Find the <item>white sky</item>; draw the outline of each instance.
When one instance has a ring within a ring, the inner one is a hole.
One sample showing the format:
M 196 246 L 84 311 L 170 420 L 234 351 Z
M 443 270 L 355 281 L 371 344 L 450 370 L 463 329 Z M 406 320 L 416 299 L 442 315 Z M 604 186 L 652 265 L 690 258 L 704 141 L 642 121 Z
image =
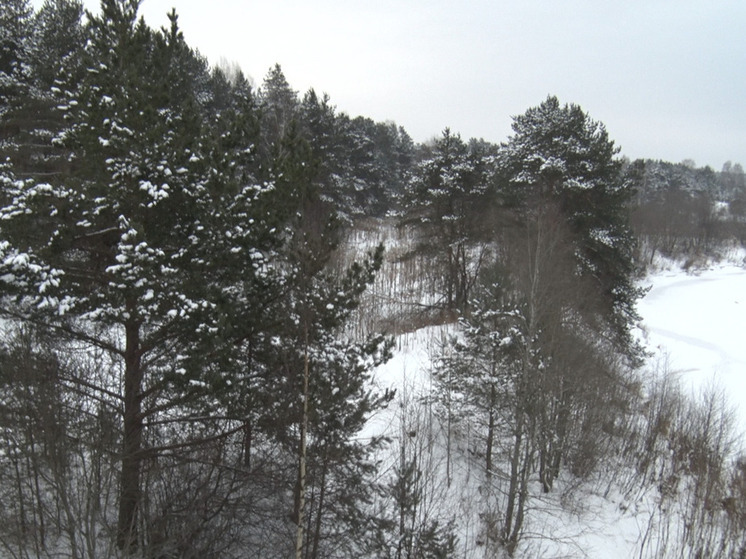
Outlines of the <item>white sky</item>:
M 222 57 L 237 64 L 259 85 L 273 63 L 279 63 L 292 87 L 303 93 L 310 87 L 329 94 L 338 110 L 379 120 L 392 120 L 405 128 L 416 141 L 428 140 L 447 126 L 465 138 L 481 137 L 498 143 L 510 135 L 510 117 L 542 102 L 549 93 L 563 101 L 579 104 L 595 119 L 604 123 L 623 154 L 631 158 L 645 157 L 677 162 L 687 158 L 719 170 L 726 160 L 746 164 L 746 2 L 742 0 L 453 0 L 143 0 L 141 12 L 152 27 L 167 25 L 166 13 L 175 6 L 186 41 L 215 63 Z M 85 5 L 97 13 L 99 0 L 84 0 Z

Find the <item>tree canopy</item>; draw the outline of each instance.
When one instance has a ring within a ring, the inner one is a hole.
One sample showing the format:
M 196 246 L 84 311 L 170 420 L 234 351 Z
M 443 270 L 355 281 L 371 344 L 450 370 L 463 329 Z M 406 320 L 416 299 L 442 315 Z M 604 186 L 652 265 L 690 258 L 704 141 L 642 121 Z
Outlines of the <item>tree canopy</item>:
M 617 347 L 633 357 L 637 352 L 631 334 L 636 318 L 635 303 L 640 294 L 633 281 L 635 241 L 628 223 L 628 203 L 634 193 L 631 182 L 626 181 L 622 173 L 622 161 L 617 156 L 619 149 L 609 137 L 604 125 L 592 119 L 576 104 L 561 105 L 556 97 L 550 97 L 539 105 L 514 118 L 513 127 L 514 134 L 501 146 L 498 176 L 500 192 L 506 202 L 528 212 L 543 204 L 556 205 L 573 232 L 572 242 L 576 249 L 579 275 L 595 280 L 592 284 L 604 303 L 598 318 L 609 325 L 609 336 Z

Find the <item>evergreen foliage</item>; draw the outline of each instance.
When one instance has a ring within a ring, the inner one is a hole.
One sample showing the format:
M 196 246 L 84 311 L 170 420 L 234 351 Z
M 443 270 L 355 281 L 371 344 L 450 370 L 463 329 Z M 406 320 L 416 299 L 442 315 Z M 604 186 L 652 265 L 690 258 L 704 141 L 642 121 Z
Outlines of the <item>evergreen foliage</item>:
M 311 351 L 313 381 L 305 398 L 324 395 L 325 408 L 312 410 L 313 459 L 334 455 L 333 463 L 325 459 L 321 485 L 330 494 L 332 481 L 339 475 L 362 476 L 371 471 L 365 446 L 350 441 L 369 413 L 390 397 L 372 394 L 366 384 L 367 372 L 387 357 L 386 341 L 378 337 L 357 345 L 337 340 L 336 333 L 381 262 L 380 251 L 367 266 L 355 266 L 339 279 L 325 272 L 333 246 L 333 230 L 318 222 L 316 176 L 305 142 L 293 134 L 297 125 L 283 113 L 292 96 L 280 80 L 279 66 L 260 97 L 259 108 L 245 79 L 226 85 L 186 44 L 172 11 L 170 29 L 153 31 L 137 18 L 138 1 L 103 0 L 100 15 L 92 17 L 78 64 L 86 71 L 54 80 L 54 93 L 64 124 L 54 141 L 69 153 L 69 170 L 44 181 L 26 173 L 24 168 L 7 162 L 3 174 L 5 205 L 2 210 L 2 274 L 4 315 L 57 333 L 65 339 L 104 352 L 122 371 L 104 384 L 78 377 L 77 382 L 121 414 L 117 546 L 125 554 L 154 544 L 160 537 L 150 529 L 145 504 L 146 464 L 183 441 L 178 431 L 161 431 L 148 426 L 184 422 L 181 436 L 206 440 L 229 437 L 236 430 L 231 422 L 240 419 L 245 431 L 257 424 L 267 436 L 283 441 L 300 420 L 295 412 L 278 432 L 277 413 L 298 406 L 297 348 Z M 202 431 L 188 427 L 194 413 L 211 414 L 231 420 Z M 47 10 L 38 17 L 47 33 L 57 21 Z M 338 501 L 328 501 L 315 509 L 318 518 L 331 513 Z M 264 340 L 269 343 L 259 362 L 252 349 Z M 255 152 L 260 138 L 265 138 L 266 153 Z M 258 123 L 271 121 L 276 126 L 263 130 Z M 342 515 L 358 510 L 352 501 Z M 317 548 L 322 534 L 316 529 L 314 543 Z M 301 324 L 306 338 L 294 330 Z
M 571 227 L 575 237 L 572 241 L 577 251 L 580 276 L 594 278 L 593 289 L 599 293 L 605 303 L 598 318 L 609 325 L 608 334 L 618 349 L 625 351 L 633 360 L 640 356 L 630 331 L 637 318 L 634 304 L 641 293 L 633 284 L 635 242 L 627 220 L 627 204 L 634 193 L 629 182 L 625 182 L 621 173 L 622 161 L 616 157 L 619 150 L 610 139 L 604 125 L 593 120 L 577 105 L 561 105 L 556 97 L 548 97 L 542 104 L 513 119 L 514 135 L 502 146 L 499 158 L 499 189 L 506 202 L 529 211 L 532 207 L 547 203 L 556 204 Z
M 489 192 L 487 186 L 489 155 L 477 142 L 467 145 L 458 134 L 454 134 L 446 127 L 441 137 L 425 148 L 418 162 L 413 167 L 404 197 L 407 208 L 404 223 L 416 223 L 422 235 L 417 251 L 435 255 L 444 272 L 443 305 L 448 310 L 466 310 L 471 289 L 478 274 L 481 251 L 477 250 L 476 258 L 472 253 L 474 244 L 484 240 L 491 225 Z
M 11 0 L 0 6 L 0 116 L 4 116 L 28 94 L 31 80 L 32 28 L 32 11 L 28 0 Z
M 637 160 L 627 165 L 624 171 L 626 179 L 632 184 L 636 192 L 631 211 L 631 223 L 640 241 L 638 259 L 641 267 L 648 265 L 660 254 L 670 258 L 699 257 L 721 253 L 732 239 L 743 239 L 743 210 L 744 188 L 743 171 L 738 164 L 734 165 L 727 162 L 719 174 L 708 167 L 697 168 L 690 162 L 675 163 L 649 160 Z
M 187 43 L 172 10 L 167 28 L 152 30 L 138 14 L 141 0 L 102 0 L 99 14 L 85 14 L 79 0 L 46 0 L 36 13 L 27 0 L 6 0 L 0 7 L 0 461 L 0 553 L 13 556 L 132 557 L 452 557 L 459 548 L 458 520 L 452 510 L 432 515 L 438 435 L 448 437 L 446 486 L 452 483 L 451 438 L 467 425 L 480 493 L 485 495 L 481 532 L 490 550 L 513 553 L 521 539 L 532 480 L 549 493 L 561 471 L 585 478 L 595 470 L 635 392 L 623 374 L 641 355 L 631 336 L 639 290 L 633 286 L 636 244 L 626 218 L 634 202 L 633 224 L 645 243 L 660 251 L 707 250 L 722 236 L 723 220 L 713 202 L 726 201 L 735 228 L 746 190 L 740 165 L 727 164 L 720 173 L 686 164 L 621 160 L 604 127 L 574 105 L 561 106 L 554 96 L 514 119 L 514 134 L 501 147 L 446 131 L 420 146 L 398 125 L 338 112 L 328 95 L 293 90 L 278 63 L 256 90 L 239 70 L 214 68 Z M 394 401 L 393 391 L 375 387 L 374 371 L 392 356 L 393 341 L 381 332 L 352 333 L 351 321 L 381 301 L 360 306 L 385 265 L 383 245 L 345 262 L 339 246 L 358 218 L 397 215 L 415 240 L 400 265 L 421 258 L 434 280 L 432 287 L 417 277 L 427 320 L 454 321 L 456 335 L 435 363 L 436 402 L 400 403 L 398 446 L 380 437 L 360 438 L 371 417 Z M 662 432 L 657 418 L 645 436 L 651 455 L 634 457 L 644 477 L 659 467 L 667 443 L 681 466 L 704 475 L 696 494 L 718 495 L 737 525 L 743 513 L 721 488 L 720 446 L 697 455 L 689 448 L 708 433 Z M 742 462 L 729 481 L 732 495 L 743 494 Z M 397 446 L 396 464 L 384 470 L 380 456 Z M 702 517 L 704 508 L 691 506 L 691 518 Z

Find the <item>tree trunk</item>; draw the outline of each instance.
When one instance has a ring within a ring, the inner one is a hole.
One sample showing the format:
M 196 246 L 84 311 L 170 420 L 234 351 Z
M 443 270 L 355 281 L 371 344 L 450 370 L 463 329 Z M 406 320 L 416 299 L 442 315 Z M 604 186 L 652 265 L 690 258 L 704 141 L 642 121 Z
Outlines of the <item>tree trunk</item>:
M 542 486 L 543 493 L 549 493 L 553 485 L 553 481 L 550 467 L 552 452 L 552 443 L 548 440 L 551 435 L 543 434 L 540 436 L 539 451 L 539 475 Z
M 303 379 L 303 407 L 300 430 L 299 459 L 295 517 L 297 520 L 297 525 L 295 555 L 295 559 L 302 559 L 303 553 L 305 501 L 306 479 L 306 463 L 308 420 L 309 365 L 308 344 L 308 330 L 306 326 L 305 335 L 304 366 Z
M 522 428 L 520 424 L 516 426 L 514 444 L 511 459 L 509 484 L 505 515 L 505 520 L 503 532 L 503 537 L 506 542 L 512 532 L 514 516 L 514 512 L 516 505 L 516 498 L 519 486 L 520 464 L 521 449 L 522 443 Z
M 496 390 L 493 384 L 490 388 L 490 394 L 488 428 L 486 446 L 486 476 L 489 481 L 492 476 L 493 455 L 493 451 L 495 432 L 495 424 Z
M 455 286 L 457 274 L 453 249 L 450 245 L 447 250 L 448 261 L 447 262 L 447 277 L 446 300 L 446 307 L 449 311 L 454 309 L 455 305 Z
M 553 451 L 552 459 L 550 465 L 552 478 L 556 480 L 559 475 L 565 452 L 565 448 L 567 443 L 567 436 L 570 420 L 570 413 L 568 408 L 569 404 L 563 404 L 558 416 L 557 437 L 557 441 Z
M 451 398 L 452 386 L 450 377 L 451 375 L 451 370 L 449 366 L 448 373 L 448 384 L 446 396 L 447 398 L 446 402 L 447 412 L 447 431 L 446 435 L 447 437 L 446 446 L 447 444 L 446 453 L 446 472 L 447 486 L 450 487 L 452 482 L 452 447 L 451 449 L 452 441 L 452 411 Z
M 456 258 L 454 264 L 456 271 L 456 298 L 455 305 L 458 310 L 464 312 L 467 306 L 469 298 L 469 276 L 467 264 L 467 257 L 465 244 L 460 241 L 456 251 Z
M 316 519 L 313 542 L 313 547 L 311 555 L 311 559 L 318 559 L 323 515 L 323 511 L 326 489 L 326 478 L 328 469 L 329 457 L 329 452 L 327 448 L 324 452 L 324 458 L 322 466 L 321 478 L 319 482 L 320 486 L 317 509 Z
M 251 457 L 253 438 L 253 430 L 251 421 L 247 418 L 243 423 L 243 450 L 242 448 L 243 456 L 243 466 L 248 471 L 251 467 Z
M 122 458 L 120 481 L 117 544 L 118 548 L 126 553 L 132 553 L 137 546 L 137 519 L 141 498 L 141 476 L 143 419 L 141 412 L 141 398 L 143 375 L 140 346 L 140 324 L 129 321 L 125 326 L 126 337 L 125 358 L 123 431 Z
M 520 487 L 518 493 L 517 510 L 511 533 L 509 534 L 507 549 L 508 553 L 512 557 L 517 547 L 522 528 L 525 512 L 525 506 L 528 494 L 528 483 L 529 471 L 532 455 L 530 440 L 525 449 L 525 453 L 522 467 L 520 473 Z

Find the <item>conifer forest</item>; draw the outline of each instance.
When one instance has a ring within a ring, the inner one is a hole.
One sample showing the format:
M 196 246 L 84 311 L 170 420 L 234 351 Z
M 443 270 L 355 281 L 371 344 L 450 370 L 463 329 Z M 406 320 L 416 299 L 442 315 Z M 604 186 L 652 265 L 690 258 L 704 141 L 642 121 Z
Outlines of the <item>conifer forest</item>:
M 583 486 L 605 496 L 654 495 L 658 507 L 640 536 L 639 557 L 746 558 L 746 459 L 727 411 L 715 396 L 695 402 L 645 368 L 647 352 L 636 332 L 643 277 L 658 257 L 694 265 L 746 245 L 746 180 L 740 163 L 726 163 L 721 171 L 688 163 L 624 159 L 605 127 L 577 105 L 550 95 L 511 120 L 513 133 L 500 144 L 464 138 L 448 127 L 430 141 L 416 144 L 402 127 L 338 111 L 327 94 L 294 91 L 278 63 L 256 85 L 236 68 L 213 66 L 185 41 L 174 10 L 168 28 L 152 29 L 138 16 L 139 0 L 102 0 L 99 14 L 86 14 L 78 0 L 48 0 L 36 11 L 27 0 L 4 0 L 0 6 L 0 558 L 370 558 L 407 559 L 541 557 L 528 546 L 542 494 L 571 503 Z M 427 337 L 427 388 L 380 383 L 380 372 Z

